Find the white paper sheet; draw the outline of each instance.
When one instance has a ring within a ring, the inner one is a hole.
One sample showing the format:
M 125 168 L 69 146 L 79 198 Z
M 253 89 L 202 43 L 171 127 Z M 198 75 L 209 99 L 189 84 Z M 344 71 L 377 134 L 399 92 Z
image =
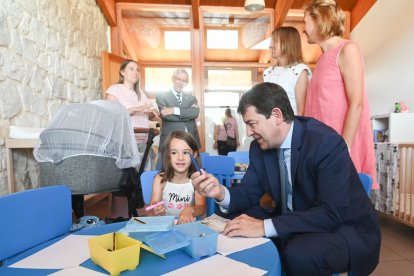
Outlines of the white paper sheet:
M 269 239 L 265 238 L 254 238 L 234 237 L 230 238 L 225 236 L 219 233 L 218 237 L 217 248 L 217 252 L 222 255 L 226 256 L 232 253 L 241 251 L 250 248 L 257 246 L 269 241 Z
M 70 235 L 47 247 L 10 266 L 14 268 L 24 268 L 47 269 L 61 269 L 74 267 L 78 266 L 85 261 L 90 258 L 90 256 L 87 239 L 88 239 L 94 236 L 82 235 Z
M 107 275 L 84 267 L 78 266 L 76 267 L 64 269 L 54 273 L 48 275 L 57 276 L 71 276 L 75 275 L 90 276 L 96 276 Z
M 267 271 L 258 268 L 252 267 L 244 263 L 219 255 L 215 255 L 205 259 L 187 266 L 181 268 L 171 272 L 163 275 L 174 276 L 191 276 L 195 275 L 200 276 L 222 275 L 231 276 L 238 276 L 242 275 L 247 276 L 251 276 L 264 275 Z

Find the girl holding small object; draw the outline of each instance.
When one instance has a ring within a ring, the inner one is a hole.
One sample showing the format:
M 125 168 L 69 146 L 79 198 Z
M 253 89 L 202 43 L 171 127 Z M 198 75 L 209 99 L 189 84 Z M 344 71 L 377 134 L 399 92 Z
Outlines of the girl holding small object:
M 193 222 L 195 218 L 204 214 L 206 210 L 206 201 L 204 197 L 195 192 L 194 188 L 189 177 L 197 170 L 190 157 L 192 154 L 198 161 L 199 157 L 199 151 L 195 140 L 190 133 L 182 131 L 174 131 L 168 135 L 165 144 L 162 155 L 163 159 L 163 166 L 159 174 L 155 176 L 153 184 L 151 200 L 149 205 L 155 205 L 163 200 L 164 204 L 160 205 L 148 210 L 149 215 L 173 215 L 178 217 L 178 224 Z

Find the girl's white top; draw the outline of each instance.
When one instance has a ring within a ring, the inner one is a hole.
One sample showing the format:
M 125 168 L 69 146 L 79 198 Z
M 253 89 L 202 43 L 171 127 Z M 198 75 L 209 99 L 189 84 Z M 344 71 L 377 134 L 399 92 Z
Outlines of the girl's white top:
M 189 182 L 182 184 L 178 184 L 167 181 L 166 185 L 162 193 L 162 199 L 166 208 L 166 214 L 169 215 L 179 216 L 181 212 L 185 207 L 192 206 L 195 204 L 195 193 L 194 188 L 190 179 Z
M 277 67 L 270 67 L 264 70 L 263 74 L 263 78 L 264 82 L 268 82 L 275 83 L 279 85 L 286 91 L 288 96 L 295 115 L 297 114 L 297 110 L 295 88 L 296 84 L 300 75 L 303 70 L 307 70 L 309 80 L 311 76 L 311 70 L 306 64 L 300 63 L 298 64 L 287 67 L 275 66 Z

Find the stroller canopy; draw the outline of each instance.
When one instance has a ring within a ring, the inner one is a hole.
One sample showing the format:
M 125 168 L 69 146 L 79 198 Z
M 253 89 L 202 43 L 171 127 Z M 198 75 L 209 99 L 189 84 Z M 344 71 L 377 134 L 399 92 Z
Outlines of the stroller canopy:
M 90 155 L 114 158 L 116 166 L 121 169 L 126 168 L 137 167 L 141 164 L 142 155 L 138 151 L 133 131 L 130 122 L 130 118 L 126 108 L 117 102 L 106 100 L 97 100 L 88 103 L 74 104 L 69 104 L 60 109 L 45 130 L 41 132 L 39 145 L 35 148 L 33 153 L 35 158 L 38 162 L 50 162 L 57 164 L 70 157 L 81 155 Z

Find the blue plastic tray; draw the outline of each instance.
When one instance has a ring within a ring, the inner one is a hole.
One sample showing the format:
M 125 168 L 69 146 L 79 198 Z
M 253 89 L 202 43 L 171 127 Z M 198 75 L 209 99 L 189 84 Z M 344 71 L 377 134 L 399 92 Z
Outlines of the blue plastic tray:
M 137 217 L 138 220 L 144 222 L 145 224 L 141 223 L 137 221 L 133 218 L 129 220 L 125 227 L 125 231 L 126 230 L 129 232 L 149 232 L 168 231 L 172 229 L 174 222 L 175 217 L 173 216 L 150 216 L 146 217 Z
M 143 240 L 159 254 L 164 254 L 180 248 L 186 247 L 186 246 L 190 245 L 190 241 L 183 234 L 173 228 L 171 231 L 163 232 L 147 235 Z

